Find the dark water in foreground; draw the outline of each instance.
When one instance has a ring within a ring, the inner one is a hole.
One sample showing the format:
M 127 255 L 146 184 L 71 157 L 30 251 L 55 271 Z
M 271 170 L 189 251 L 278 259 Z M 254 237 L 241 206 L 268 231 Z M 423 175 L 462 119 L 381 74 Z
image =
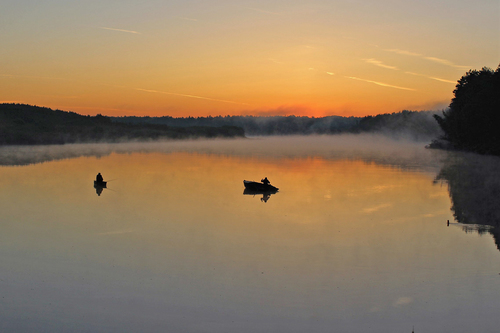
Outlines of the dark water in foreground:
M 500 301 L 500 255 L 493 237 L 497 214 L 488 198 L 495 198 L 499 184 L 494 176 L 498 160 L 423 149 L 422 143 L 394 143 L 381 137 L 337 137 L 275 138 L 226 141 L 205 141 L 140 144 L 0 148 L 0 332 L 411 332 L 413 326 L 416 332 L 498 332 Z M 266 176 L 281 190 L 264 201 L 261 195 L 243 195 L 243 179 L 258 180 Z M 92 182 L 99 171 L 110 181 L 99 197 Z

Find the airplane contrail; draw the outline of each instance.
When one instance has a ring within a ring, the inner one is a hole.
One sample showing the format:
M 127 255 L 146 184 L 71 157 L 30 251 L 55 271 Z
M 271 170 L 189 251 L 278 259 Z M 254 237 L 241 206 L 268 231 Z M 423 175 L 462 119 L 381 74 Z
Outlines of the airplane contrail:
M 347 77 L 346 75 L 346 78 L 357 80 L 365 82 L 371 83 L 382 86 L 387 87 L 404 90 L 415 91 L 415 89 L 402 87 L 392 85 L 380 82 L 369 80 L 359 78 L 355 77 Z
M 116 31 L 129 33 L 136 34 L 141 34 L 140 32 L 128 30 L 123 29 L 119 29 L 106 27 L 101 27 L 99 28 L 109 30 Z
M 176 93 L 168 92 L 153 90 L 149 89 L 135 88 L 135 90 L 153 93 L 165 94 L 166 95 L 171 95 L 190 98 L 200 99 L 213 101 L 227 103 L 243 105 L 249 105 L 251 104 L 232 101 L 227 100 L 217 99 L 206 97 L 193 95 Z

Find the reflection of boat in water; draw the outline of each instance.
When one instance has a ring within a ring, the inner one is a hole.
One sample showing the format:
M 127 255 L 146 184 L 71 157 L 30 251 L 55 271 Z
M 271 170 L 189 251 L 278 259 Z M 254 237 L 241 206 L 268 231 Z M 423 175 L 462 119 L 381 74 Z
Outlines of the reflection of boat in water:
M 94 180 L 94 187 L 96 190 L 97 195 L 100 196 L 104 188 L 107 188 L 107 182 L 105 181 L 98 181 Z
M 255 194 L 263 194 L 263 192 L 273 192 L 270 194 L 272 194 L 276 193 L 279 189 L 269 184 L 266 184 L 261 182 L 257 182 L 244 180 L 245 191 L 247 190 L 251 191 L 255 191 L 260 192 Z
M 267 191 L 251 190 L 247 188 L 246 187 L 243 193 L 245 195 L 262 195 L 261 201 L 266 202 L 267 202 L 272 194 L 276 194 L 278 191 L 278 189 L 270 190 Z

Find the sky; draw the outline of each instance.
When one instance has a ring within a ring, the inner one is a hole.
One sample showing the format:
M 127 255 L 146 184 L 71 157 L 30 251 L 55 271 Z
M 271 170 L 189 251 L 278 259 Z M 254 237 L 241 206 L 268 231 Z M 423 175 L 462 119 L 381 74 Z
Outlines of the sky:
M 272 1 L 254 0 L 2 0 L 0 7 L 0 103 L 24 103 L 91 115 L 100 114 L 112 116 L 170 116 L 174 117 L 232 115 L 362 116 L 410 110 L 442 110 L 449 105 L 457 80 L 470 69 L 497 68 L 500 62 L 500 2 L 496 0 L 343 0 L 276 0 Z

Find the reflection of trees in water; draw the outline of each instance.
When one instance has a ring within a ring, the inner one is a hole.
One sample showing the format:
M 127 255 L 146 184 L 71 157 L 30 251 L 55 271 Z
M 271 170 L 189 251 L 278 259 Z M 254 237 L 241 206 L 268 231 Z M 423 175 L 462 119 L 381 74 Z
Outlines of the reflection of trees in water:
M 456 221 L 464 224 L 464 232 L 470 232 L 474 231 L 480 234 L 491 233 L 493 236 L 498 249 L 500 250 L 500 206 L 498 203 L 500 196 L 500 157 L 484 156 L 474 154 L 460 153 L 450 154 L 450 158 L 446 161 L 444 166 L 437 177 L 435 181 L 444 181 L 448 184 L 448 188 L 452 204 L 452 209 Z

